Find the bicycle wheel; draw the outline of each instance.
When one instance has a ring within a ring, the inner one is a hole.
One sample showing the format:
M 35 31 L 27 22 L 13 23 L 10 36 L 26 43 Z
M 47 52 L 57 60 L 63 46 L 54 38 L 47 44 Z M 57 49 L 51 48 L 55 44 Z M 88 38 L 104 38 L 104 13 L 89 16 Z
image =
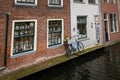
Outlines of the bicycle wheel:
M 80 53 L 84 53 L 84 46 L 82 42 L 80 41 L 76 42 L 78 43 L 78 49 Z

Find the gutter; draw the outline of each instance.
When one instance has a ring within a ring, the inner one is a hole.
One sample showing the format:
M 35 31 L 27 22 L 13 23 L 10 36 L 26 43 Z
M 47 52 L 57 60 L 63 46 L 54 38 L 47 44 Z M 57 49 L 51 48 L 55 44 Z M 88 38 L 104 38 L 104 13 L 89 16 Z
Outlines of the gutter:
M 7 52 L 8 40 L 8 33 L 9 21 L 10 12 L 9 12 L 7 13 L 6 14 L 6 26 L 5 39 L 5 43 L 4 56 L 4 65 L 1 69 L 0 67 L 1 70 L 6 68 L 7 66 Z

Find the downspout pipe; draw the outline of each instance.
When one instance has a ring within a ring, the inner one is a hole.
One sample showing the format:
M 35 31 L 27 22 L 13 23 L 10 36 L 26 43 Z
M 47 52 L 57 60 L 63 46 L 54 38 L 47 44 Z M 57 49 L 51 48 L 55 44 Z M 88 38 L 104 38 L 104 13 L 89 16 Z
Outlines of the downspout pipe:
M 10 12 L 6 13 L 6 30 L 5 34 L 6 32 L 5 37 L 5 48 L 4 51 L 5 49 L 4 54 L 4 67 L 7 67 L 7 53 L 8 41 L 8 32 L 9 24 L 9 20 Z

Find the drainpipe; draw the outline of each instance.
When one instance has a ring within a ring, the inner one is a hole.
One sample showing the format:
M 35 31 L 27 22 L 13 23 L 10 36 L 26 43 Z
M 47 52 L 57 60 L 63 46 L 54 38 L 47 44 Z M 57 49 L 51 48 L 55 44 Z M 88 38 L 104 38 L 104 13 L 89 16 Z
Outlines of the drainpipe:
M 10 12 L 6 13 L 6 30 L 5 34 L 6 32 L 5 37 L 5 45 L 4 58 L 4 67 L 6 67 L 7 63 L 7 52 L 8 40 L 8 33 L 9 21 Z

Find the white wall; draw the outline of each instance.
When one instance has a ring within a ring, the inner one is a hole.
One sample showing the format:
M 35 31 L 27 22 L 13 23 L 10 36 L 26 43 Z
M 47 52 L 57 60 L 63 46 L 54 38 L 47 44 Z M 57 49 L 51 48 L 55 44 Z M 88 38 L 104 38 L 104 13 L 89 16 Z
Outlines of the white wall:
M 94 22 L 94 16 L 96 15 L 100 15 L 99 4 L 98 0 L 96 0 L 96 4 L 88 4 L 88 0 L 82 0 L 85 2 L 83 3 L 76 3 L 72 0 L 70 0 L 71 6 L 70 4 L 71 12 L 71 36 L 77 35 L 77 16 L 87 16 L 87 38 L 81 41 L 83 42 L 85 47 L 89 47 L 93 46 L 97 43 L 96 38 L 96 32 Z M 93 27 L 91 29 L 91 23 L 93 23 Z M 75 31 L 73 31 L 73 28 L 75 28 Z

